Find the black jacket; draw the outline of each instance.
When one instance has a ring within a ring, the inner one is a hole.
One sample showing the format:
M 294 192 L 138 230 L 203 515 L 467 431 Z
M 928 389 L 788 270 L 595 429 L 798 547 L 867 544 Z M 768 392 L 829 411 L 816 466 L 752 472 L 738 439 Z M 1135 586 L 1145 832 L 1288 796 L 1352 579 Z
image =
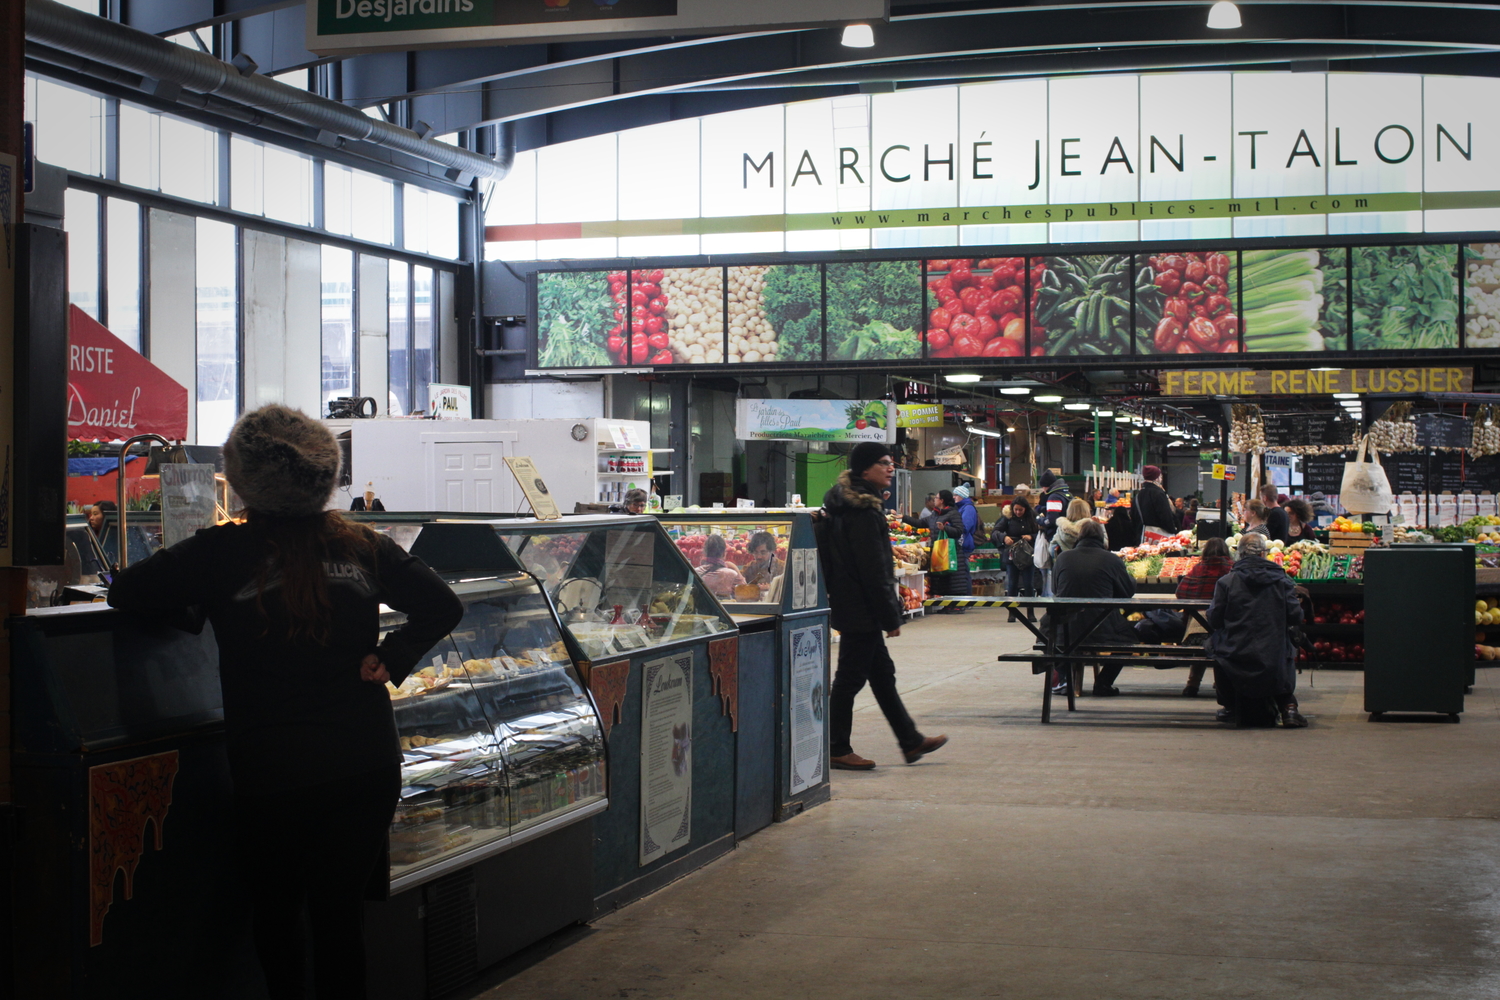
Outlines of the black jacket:
M 1042 533 L 1050 540 L 1056 532 L 1057 520 L 1065 515 L 1072 496 L 1066 482 L 1059 478 L 1044 492 L 1037 505 L 1037 515 Z
M 164 614 L 199 606 L 212 624 L 218 645 L 228 757 L 237 792 L 264 795 L 279 789 L 324 783 L 401 762 L 392 706 L 385 687 L 359 679 L 360 662 L 367 653 L 379 654 L 395 684 L 402 682 L 433 645 L 458 625 L 464 605 L 435 573 L 382 534 L 367 559 L 329 562 L 329 598 L 332 604 L 331 632 L 325 644 L 289 638 L 289 622 L 274 571 L 258 595 L 258 577 L 268 555 L 261 534 L 250 525 L 229 524 L 206 529 L 119 573 L 108 594 L 110 605 L 129 611 Z M 406 622 L 379 639 L 379 607 L 382 603 L 406 615 Z
M 1053 569 L 1053 589 L 1056 597 L 1134 597 L 1136 592 L 1135 584 L 1122 559 L 1110 551 L 1097 539 L 1081 536 L 1072 549 L 1060 553 L 1055 559 Z M 1137 642 L 1135 632 L 1124 615 L 1110 614 L 1090 635 L 1090 640 L 1129 643 Z
M 1266 699 L 1295 690 L 1295 648 L 1288 634 L 1288 626 L 1300 624 L 1304 615 L 1295 594 L 1295 584 L 1281 567 L 1263 558 L 1240 558 L 1229 573 L 1218 580 L 1206 619 L 1212 631 L 1207 649 L 1222 670 L 1228 674 L 1235 699 Z
M 844 632 L 893 631 L 902 625 L 902 609 L 896 586 L 893 554 L 882 498 L 869 483 L 845 470 L 823 499 L 824 522 L 818 534 L 818 548 L 829 597 L 832 627 Z
M 1278 505 L 1267 507 L 1266 525 L 1271 539 L 1287 543 L 1291 541 L 1289 534 L 1289 519 L 1285 509 Z
M 1162 487 L 1150 482 L 1144 482 L 1134 495 L 1132 505 L 1132 518 L 1138 526 L 1153 526 L 1174 534 L 1179 528 L 1180 516 L 1176 511 L 1171 499 Z

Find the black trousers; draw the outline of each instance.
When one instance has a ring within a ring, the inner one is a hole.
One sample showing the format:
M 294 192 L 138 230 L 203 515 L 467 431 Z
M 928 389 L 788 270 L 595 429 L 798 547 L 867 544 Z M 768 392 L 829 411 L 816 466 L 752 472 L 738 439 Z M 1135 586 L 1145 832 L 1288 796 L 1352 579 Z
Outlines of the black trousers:
M 902 750 L 912 750 L 923 742 L 923 738 L 908 714 L 896 688 L 894 664 L 887 651 L 883 631 L 845 632 L 841 634 L 839 655 L 835 675 L 831 686 L 829 707 L 831 756 L 838 757 L 851 753 L 852 712 L 856 695 L 868 683 Z
M 400 766 L 390 765 L 334 782 L 286 790 L 273 795 L 239 795 L 236 800 L 241 851 L 252 899 L 254 940 L 271 1000 L 306 1000 L 309 963 L 316 1000 L 363 1000 L 366 996 L 363 910 L 371 888 L 386 879 L 387 839 L 400 789 Z

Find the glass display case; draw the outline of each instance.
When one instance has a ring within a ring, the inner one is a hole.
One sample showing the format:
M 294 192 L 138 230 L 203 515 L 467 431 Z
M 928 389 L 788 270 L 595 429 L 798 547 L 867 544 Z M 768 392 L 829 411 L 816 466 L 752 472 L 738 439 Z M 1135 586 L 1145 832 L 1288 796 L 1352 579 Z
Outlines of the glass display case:
M 628 655 L 672 642 L 734 631 L 734 623 L 710 591 L 709 582 L 697 573 L 650 516 L 570 517 L 556 522 L 498 522 L 494 529 L 521 564 L 541 581 L 562 622 L 587 659 L 598 660 L 621 654 Z
M 496 541 L 492 529 L 478 524 L 424 524 L 410 542 L 411 551 L 439 572 L 464 602 L 466 612 L 456 629 L 400 685 L 388 684 L 403 755 L 403 789 L 390 836 L 392 889 L 413 885 L 602 810 L 606 803 L 605 745 L 597 714 L 566 647 L 559 623 L 543 590 Z M 404 617 L 388 609 L 381 616 L 382 632 L 398 626 Z
M 763 509 L 676 511 L 658 515 L 672 541 L 730 613 L 736 617 L 783 613 L 823 606 L 816 553 L 808 511 Z

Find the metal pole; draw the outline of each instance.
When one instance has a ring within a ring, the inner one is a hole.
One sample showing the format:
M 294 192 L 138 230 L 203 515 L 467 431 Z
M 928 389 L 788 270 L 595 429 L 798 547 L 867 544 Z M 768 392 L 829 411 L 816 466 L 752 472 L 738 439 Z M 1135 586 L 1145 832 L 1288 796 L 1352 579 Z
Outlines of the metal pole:
M 126 538 L 127 534 L 127 522 L 125 476 L 129 450 L 131 446 L 140 441 L 157 441 L 164 447 L 171 447 L 171 442 L 158 434 L 148 433 L 128 438 L 121 447 L 117 460 L 117 487 L 119 535 L 117 539 L 118 563 L 120 569 L 125 569 L 128 563 Z
M 1097 470 L 1100 465 L 1101 452 L 1099 438 L 1100 425 L 1098 412 L 1096 408 L 1093 412 L 1093 440 L 1094 444 L 1093 467 Z
M 1118 471 L 1118 434 L 1117 417 L 1111 417 L 1111 447 L 1110 451 L 1111 459 L 1111 470 Z

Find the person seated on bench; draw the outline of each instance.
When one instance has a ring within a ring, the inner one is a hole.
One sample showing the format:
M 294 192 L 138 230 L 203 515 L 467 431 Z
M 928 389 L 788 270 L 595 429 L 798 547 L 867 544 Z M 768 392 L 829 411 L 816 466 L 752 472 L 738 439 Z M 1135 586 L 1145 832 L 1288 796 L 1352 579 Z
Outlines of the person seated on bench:
M 1218 580 L 1232 569 L 1233 561 L 1226 543 L 1221 538 L 1212 538 L 1205 543 L 1200 561 L 1178 582 L 1175 593 L 1176 598 L 1212 601 Z M 1183 611 L 1161 609 L 1149 611 L 1134 627 L 1142 642 L 1148 644 L 1179 643 L 1184 641 L 1190 619 Z M 1187 697 L 1195 697 L 1207 668 L 1202 663 L 1191 666 L 1188 682 L 1182 693 Z M 1160 669 L 1166 669 L 1171 665 L 1163 665 Z
M 1296 678 L 1295 648 L 1288 629 L 1304 620 L 1292 580 L 1281 567 L 1265 558 L 1266 542 L 1262 535 L 1245 533 L 1239 540 L 1238 558 L 1232 570 L 1218 581 L 1206 619 L 1212 631 L 1206 650 L 1215 659 L 1215 684 L 1221 709 L 1215 719 L 1243 726 L 1280 724 L 1284 728 L 1304 728 L 1308 723 L 1299 713 L 1294 693 Z
M 1123 598 L 1135 596 L 1135 585 L 1122 559 L 1108 550 L 1103 527 L 1089 518 L 1077 526 L 1078 539 L 1073 548 L 1057 556 L 1054 567 L 1054 596 L 1068 598 Z M 1135 631 L 1123 615 L 1112 611 L 1089 635 L 1088 642 L 1112 645 L 1132 645 L 1138 642 Z M 1120 693 L 1112 684 L 1125 664 L 1124 657 L 1110 657 L 1097 677 L 1091 693 L 1096 696 L 1111 696 Z M 1049 615 L 1043 618 L 1042 630 L 1050 629 Z

